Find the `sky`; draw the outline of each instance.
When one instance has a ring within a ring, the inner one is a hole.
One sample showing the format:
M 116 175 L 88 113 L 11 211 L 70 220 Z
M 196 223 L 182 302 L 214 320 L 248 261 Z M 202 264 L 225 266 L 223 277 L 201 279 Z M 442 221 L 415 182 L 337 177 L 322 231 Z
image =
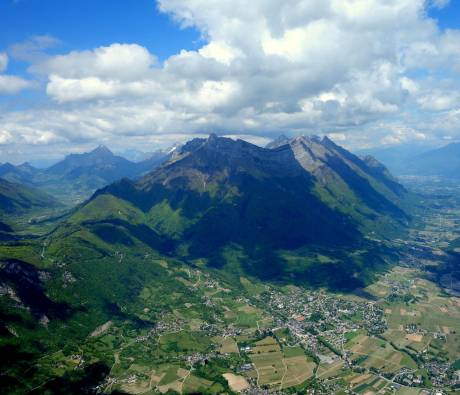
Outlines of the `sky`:
M 240 137 L 261 144 L 279 135 L 324 134 L 348 148 L 357 149 L 405 144 L 437 146 L 460 140 L 460 0 L 251 0 L 21 0 L 0 0 L 0 162 L 14 162 L 56 160 L 69 153 L 86 151 L 102 143 L 116 152 L 127 150 L 149 151 L 210 133 Z

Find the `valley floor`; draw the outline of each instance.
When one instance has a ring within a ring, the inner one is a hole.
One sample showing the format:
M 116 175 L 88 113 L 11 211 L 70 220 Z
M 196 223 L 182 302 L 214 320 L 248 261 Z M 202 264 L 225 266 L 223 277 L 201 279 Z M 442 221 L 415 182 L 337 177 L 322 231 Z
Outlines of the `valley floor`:
M 55 393 L 50 383 L 53 379 L 104 362 L 107 370 L 91 388 L 91 392 L 142 394 L 167 393 L 245 393 L 249 394 L 286 393 L 385 395 L 460 394 L 460 297 L 455 279 L 436 269 L 447 259 L 450 246 L 459 236 L 460 202 L 456 197 L 460 188 L 447 187 L 412 179 L 408 181 L 413 188 L 427 196 L 425 203 L 431 208 L 421 214 L 408 239 L 391 241 L 391 246 L 400 252 L 400 264 L 380 276 L 378 281 L 354 293 L 334 293 L 321 289 L 312 290 L 298 287 L 269 285 L 241 276 L 236 286 L 197 263 L 193 267 L 147 255 L 142 258 L 167 273 L 176 282 L 167 289 L 167 299 L 158 283 L 145 284 L 139 294 L 129 306 L 121 306 L 123 313 L 134 315 L 140 323 L 134 326 L 121 314 L 94 327 L 85 339 L 43 355 L 30 366 L 38 373 L 32 378 L 19 369 L 9 373 L 24 384 L 27 393 Z M 12 336 L 20 336 L 12 324 L 7 328 Z M 125 258 L 119 253 L 120 263 Z

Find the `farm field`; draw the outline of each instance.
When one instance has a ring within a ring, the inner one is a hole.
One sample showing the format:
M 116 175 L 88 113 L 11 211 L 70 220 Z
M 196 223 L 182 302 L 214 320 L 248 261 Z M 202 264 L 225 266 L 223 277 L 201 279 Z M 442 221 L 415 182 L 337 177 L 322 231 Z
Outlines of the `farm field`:
M 279 386 L 280 389 L 287 388 L 301 384 L 313 376 L 313 372 L 315 368 L 316 364 L 307 358 L 303 349 L 299 347 L 284 348 L 283 351 L 274 337 L 268 337 L 258 342 L 257 342 L 251 352 L 250 358 L 254 365 L 257 375 L 257 381 L 259 385 Z
M 374 368 L 378 369 L 384 373 L 396 373 L 403 367 L 415 369 L 418 366 L 405 354 L 395 349 L 387 342 L 379 338 L 376 338 L 363 335 L 359 335 L 346 344 L 345 348 L 351 352 L 351 360 L 355 363 L 366 368 Z
M 396 268 L 378 282 L 375 287 L 384 286 L 390 287 L 390 284 L 398 289 L 398 295 L 383 299 L 379 303 L 384 310 L 388 328 L 382 336 L 398 348 L 413 350 L 417 352 L 433 352 L 451 362 L 457 360 L 460 353 L 460 298 L 443 295 L 440 288 L 431 282 L 421 278 L 422 273 L 414 269 Z

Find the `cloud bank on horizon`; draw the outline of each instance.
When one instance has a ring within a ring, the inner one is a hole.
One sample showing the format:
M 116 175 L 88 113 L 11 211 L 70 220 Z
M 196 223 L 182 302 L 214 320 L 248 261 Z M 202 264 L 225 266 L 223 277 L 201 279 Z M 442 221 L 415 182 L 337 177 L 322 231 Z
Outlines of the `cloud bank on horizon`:
M 432 7 L 449 7 L 449 0 L 293 0 L 288 2 L 277 0 L 234 1 L 206 0 L 157 0 L 157 8 L 175 20 L 179 26 L 197 29 L 204 40 L 197 50 L 183 50 L 162 61 L 139 43 L 115 43 L 86 50 L 75 49 L 65 53 L 51 54 L 47 51 L 59 38 L 39 36 L 0 51 L 0 94 L 6 97 L 0 109 L 0 153 L 6 158 L 50 155 L 80 145 L 104 142 L 113 147 L 144 147 L 149 144 L 170 142 L 212 132 L 261 138 L 282 134 L 325 134 L 350 147 L 366 147 L 420 141 L 448 141 L 460 139 L 460 29 L 442 29 L 427 11 Z M 42 91 L 47 99 L 39 105 L 5 106 L 29 89 Z M 8 68 L 10 57 L 28 62 L 27 77 L 10 74 Z

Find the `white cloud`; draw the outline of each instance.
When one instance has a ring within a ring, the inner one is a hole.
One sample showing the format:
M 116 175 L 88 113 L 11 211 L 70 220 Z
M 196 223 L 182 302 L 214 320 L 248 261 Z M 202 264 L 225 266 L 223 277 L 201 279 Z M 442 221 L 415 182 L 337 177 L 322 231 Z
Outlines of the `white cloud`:
M 427 139 L 427 137 L 424 133 L 409 127 L 396 125 L 390 130 L 391 134 L 386 135 L 379 141 L 383 145 L 392 145 L 404 143 L 408 141 L 423 141 Z
M 0 130 L 0 145 L 2 145 L 15 142 L 14 141 L 14 139 L 10 132 L 9 132 L 5 130 Z
M 228 65 L 237 58 L 242 56 L 242 53 L 237 49 L 233 48 L 222 42 L 211 42 L 199 50 L 199 54 L 205 58 L 213 59 L 224 64 Z
M 73 78 L 64 78 L 58 75 L 52 74 L 49 78 L 49 82 L 46 90 L 49 95 L 60 102 L 64 102 L 88 100 L 109 98 L 120 95 L 128 96 L 131 95 L 143 95 L 148 94 L 154 91 L 156 84 L 152 81 L 134 81 L 123 83 L 118 80 L 108 80 L 97 77 Z
M 428 110 L 437 111 L 449 110 L 453 108 L 460 107 L 460 92 L 454 92 L 430 91 L 428 94 L 420 96 L 417 101 L 420 105 L 422 109 Z
M 129 79 L 141 78 L 149 73 L 152 67 L 156 62 L 156 58 L 143 47 L 136 44 L 119 44 L 115 43 L 107 47 L 100 47 L 90 51 L 73 51 L 66 55 L 61 55 L 50 57 L 32 68 L 33 71 L 42 72 L 67 78 L 84 78 L 92 76 L 104 78 Z
M 15 94 L 25 89 L 30 88 L 35 86 L 35 83 L 17 76 L 8 75 L 0 74 L 0 95 L 6 95 Z M 7 68 L 9 63 L 9 58 L 7 53 L 1 51 L 0 56 L 0 73 L 4 72 Z M 0 144 L 6 144 L 1 141 L 6 141 L 0 136 Z
M 427 70 L 429 71 L 438 69 L 444 72 L 449 71 L 460 72 L 460 30 L 454 30 L 450 29 L 442 33 L 416 40 L 410 43 L 405 54 L 405 66 L 409 69 Z
M 35 83 L 16 76 L 4 75 L 0 75 L 0 95 L 5 94 L 15 94 L 25 89 L 34 87 Z
M 147 136 L 188 135 L 212 131 L 265 137 L 281 133 L 327 133 L 343 140 L 366 144 L 454 135 L 460 128 L 460 118 L 454 111 L 460 109 L 459 87 L 454 77 L 460 70 L 460 30 L 441 31 L 425 11 L 431 6 L 444 7 L 449 2 L 420 0 L 326 0 L 319 2 L 302 1 L 253 0 L 249 7 L 246 0 L 158 0 L 159 10 L 168 13 L 184 26 L 195 26 L 206 41 L 198 50 L 179 52 L 160 64 L 154 55 L 141 45 L 118 43 L 85 51 L 76 51 L 56 56 L 43 56 L 41 48 L 51 44 L 52 39 L 41 38 L 15 49 L 16 56 L 35 54 L 30 71 L 47 77 L 46 92 L 54 101 L 49 110 L 42 110 L 39 115 L 33 110 L 4 114 L 2 122 L 16 141 L 39 141 L 39 135 L 50 132 L 57 138 L 70 142 L 108 139 L 112 136 L 126 136 L 126 142 Z
M 347 137 L 345 133 L 331 133 L 327 135 L 327 136 L 334 141 L 338 142 L 342 142 L 347 140 Z

